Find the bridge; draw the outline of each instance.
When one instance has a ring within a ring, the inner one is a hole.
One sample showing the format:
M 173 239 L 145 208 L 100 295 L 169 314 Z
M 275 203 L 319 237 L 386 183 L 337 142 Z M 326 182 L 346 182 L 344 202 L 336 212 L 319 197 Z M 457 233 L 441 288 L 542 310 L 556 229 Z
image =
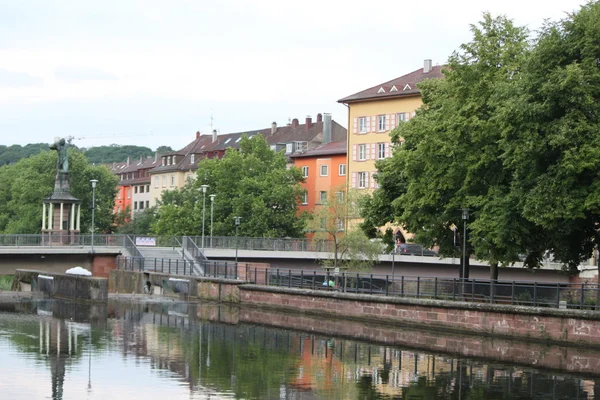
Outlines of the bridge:
M 237 261 L 247 263 L 267 265 L 274 269 L 291 270 L 322 270 L 322 260 L 332 259 L 332 243 L 327 241 L 318 242 L 305 239 L 282 239 L 235 237 L 174 237 L 154 237 L 123 235 L 94 235 L 93 240 L 91 235 L 79 235 L 75 241 L 71 240 L 66 244 L 56 237 L 51 243 L 41 235 L 0 235 L 0 275 L 11 274 L 18 268 L 42 269 L 51 272 L 63 272 L 72 266 L 81 266 L 92 271 L 97 276 L 106 276 L 109 270 L 115 268 L 117 259 L 134 264 L 138 269 L 155 269 L 167 265 L 175 271 L 202 275 L 204 266 L 215 260 L 231 263 Z M 448 278 L 458 277 L 460 259 L 456 258 L 443 258 L 419 245 L 409 245 L 406 252 L 398 254 L 380 254 L 378 263 L 373 267 L 373 273 Z M 524 269 L 521 263 L 500 270 L 500 279 L 525 281 L 568 282 L 570 278 L 560 273 L 560 264 L 547 261 L 540 269 L 533 272 Z M 489 279 L 489 265 L 484 261 L 470 259 L 470 277 L 477 279 Z M 581 266 L 582 272 L 592 267 Z

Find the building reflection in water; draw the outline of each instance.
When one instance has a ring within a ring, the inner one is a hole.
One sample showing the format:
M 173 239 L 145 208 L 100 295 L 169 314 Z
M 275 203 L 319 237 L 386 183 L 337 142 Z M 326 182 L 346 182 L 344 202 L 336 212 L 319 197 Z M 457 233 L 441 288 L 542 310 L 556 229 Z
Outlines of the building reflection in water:
M 598 390 L 600 371 L 576 375 L 560 372 L 546 372 L 523 366 L 509 365 L 493 360 L 473 359 L 404 347 L 388 346 L 329 336 L 274 328 L 228 320 L 234 310 L 223 312 L 219 306 L 189 305 L 184 303 L 158 304 L 129 304 L 110 301 L 108 307 L 56 302 L 39 302 L 20 311 L 38 314 L 35 347 L 37 352 L 46 360 L 51 377 L 51 399 L 62 400 L 66 372 L 72 363 L 87 364 L 88 376 L 87 391 L 102 389 L 102 383 L 92 384 L 92 359 L 100 352 L 119 352 L 121 359 L 146 360 L 148 367 L 168 376 L 174 382 L 185 383 L 192 398 L 216 397 L 302 399 L 432 399 L 441 398 L 464 399 L 510 399 L 514 398 L 553 399 L 593 399 Z

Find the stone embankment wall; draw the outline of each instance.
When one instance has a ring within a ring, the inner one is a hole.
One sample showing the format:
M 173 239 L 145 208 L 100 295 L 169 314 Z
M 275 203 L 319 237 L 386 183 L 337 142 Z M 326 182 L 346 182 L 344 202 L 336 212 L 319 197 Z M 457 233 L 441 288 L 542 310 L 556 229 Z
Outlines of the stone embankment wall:
M 292 310 L 309 314 L 323 316 L 324 321 L 340 317 L 358 320 L 364 322 L 370 321 L 466 332 L 504 337 L 513 337 L 555 341 L 565 343 L 575 343 L 600 345 L 600 313 L 591 311 L 569 310 L 500 305 L 391 297 L 259 286 L 255 285 L 245 285 L 241 287 L 241 304 L 284 310 Z
M 378 296 L 303 289 L 286 288 L 249 284 L 236 280 L 167 275 L 151 273 L 114 270 L 110 276 L 110 291 L 117 293 L 142 293 L 176 295 L 226 303 L 296 312 L 320 317 L 325 322 L 342 318 L 365 322 L 375 322 L 405 326 L 425 327 L 447 331 L 464 332 L 501 337 L 525 338 L 547 342 L 590 344 L 600 347 L 600 313 L 592 311 L 527 307 L 517 306 Z M 171 278 L 188 282 L 177 290 L 172 289 Z
M 15 270 L 12 290 L 17 291 L 26 291 L 41 292 L 51 297 L 92 301 L 107 301 L 108 297 L 108 282 L 106 278 L 102 278 L 53 273 L 48 273 L 44 271 L 24 270 Z

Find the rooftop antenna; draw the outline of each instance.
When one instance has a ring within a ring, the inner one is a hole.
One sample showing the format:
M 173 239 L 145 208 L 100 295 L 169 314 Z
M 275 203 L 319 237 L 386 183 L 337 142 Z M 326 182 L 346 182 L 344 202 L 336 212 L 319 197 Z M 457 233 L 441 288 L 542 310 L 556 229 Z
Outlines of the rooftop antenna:
M 213 117 L 212 110 L 211 108 L 210 121 L 211 121 L 210 124 L 210 132 L 214 131 L 213 130 Z

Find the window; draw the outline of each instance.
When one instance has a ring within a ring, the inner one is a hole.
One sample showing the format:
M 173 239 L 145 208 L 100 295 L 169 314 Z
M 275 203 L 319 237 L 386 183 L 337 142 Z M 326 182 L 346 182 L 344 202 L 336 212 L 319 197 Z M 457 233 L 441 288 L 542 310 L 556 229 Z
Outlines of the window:
M 195 163 L 195 154 L 191 154 L 190 159 L 190 163 L 193 164 Z
M 175 178 L 172 174 L 171 176 L 171 186 L 174 186 L 175 184 Z
M 343 203 L 344 201 L 344 193 L 343 191 L 339 191 L 335 193 L 337 202 L 339 203 Z
M 359 147 L 359 155 L 358 159 L 359 161 L 363 161 L 366 160 L 366 145 L 364 144 L 360 144 Z
M 327 192 L 325 191 L 320 191 L 319 194 L 319 200 L 320 204 L 325 204 L 327 201 Z
M 407 113 L 398 113 L 397 116 L 398 124 L 402 123 L 400 122 L 404 122 L 408 121 L 409 117 L 409 114 Z
M 145 208 L 149 208 L 149 201 L 148 199 L 145 203 Z
M 147 185 L 146 188 L 146 192 L 149 193 L 150 191 L 150 185 Z M 158 184 L 155 186 L 158 187 Z
M 360 117 L 359 120 L 359 133 L 366 133 L 367 131 L 367 118 L 365 117 Z
M 338 172 L 339 176 L 345 176 L 346 174 L 346 164 L 339 164 Z
M 171 165 L 171 157 L 170 155 L 167 159 L 167 165 Z
M 176 163 L 176 156 L 174 155 L 172 159 L 172 162 L 174 166 Z
M 379 159 L 384 159 L 385 157 L 386 144 L 384 143 L 378 143 L 378 148 L 377 146 L 378 152 L 377 154 L 378 158 Z
M 307 166 L 303 166 L 302 169 L 302 176 L 305 178 L 309 177 L 308 176 L 309 167 Z
M 134 194 L 137 194 L 138 192 L 138 186 L 135 186 L 134 189 Z
M 320 168 L 320 176 L 328 176 L 328 166 L 326 165 L 321 165 Z
M 137 202 L 133 202 L 134 206 L 134 210 L 137 210 L 137 207 L 138 203 Z
M 358 188 L 364 189 L 365 188 L 366 188 L 367 173 L 365 172 L 358 172 Z
M 338 231 L 343 231 L 344 229 L 344 219 L 342 218 L 338 218 L 337 221 L 337 227 Z
M 145 189 L 145 186 L 140 186 L 139 189 L 139 193 L 144 193 Z
M 384 115 L 378 115 L 377 119 L 378 121 L 378 131 L 381 132 L 385 131 L 386 129 L 386 116 Z
M 166 157 L 162 157 L 162 166 L 165 166 L 166 164 L 165 159 L 166 161 Z
M 127 188 L 127 198 L 130 199 L 131 197 L 131 187 Z
M 144 203 L 145 202 L 141 201 L 139 203 L 139 210 L 143 210 L 144 208 Z
M 165 187 L 166 187 L 166 176 L 163 176 L 162 179 L 162 186 Z
M 293 143 L 287 143 L 286 145 L 286 149 L 285 153 L 288 154 L 293 152 Z
M 155 188 L 158 188 L 159 186 L 159 177 L 155 177 Z
M 304 191 L 302 195 L 301 204 L 305 205 L 308 204 L 308 192 L 306 191 Z

